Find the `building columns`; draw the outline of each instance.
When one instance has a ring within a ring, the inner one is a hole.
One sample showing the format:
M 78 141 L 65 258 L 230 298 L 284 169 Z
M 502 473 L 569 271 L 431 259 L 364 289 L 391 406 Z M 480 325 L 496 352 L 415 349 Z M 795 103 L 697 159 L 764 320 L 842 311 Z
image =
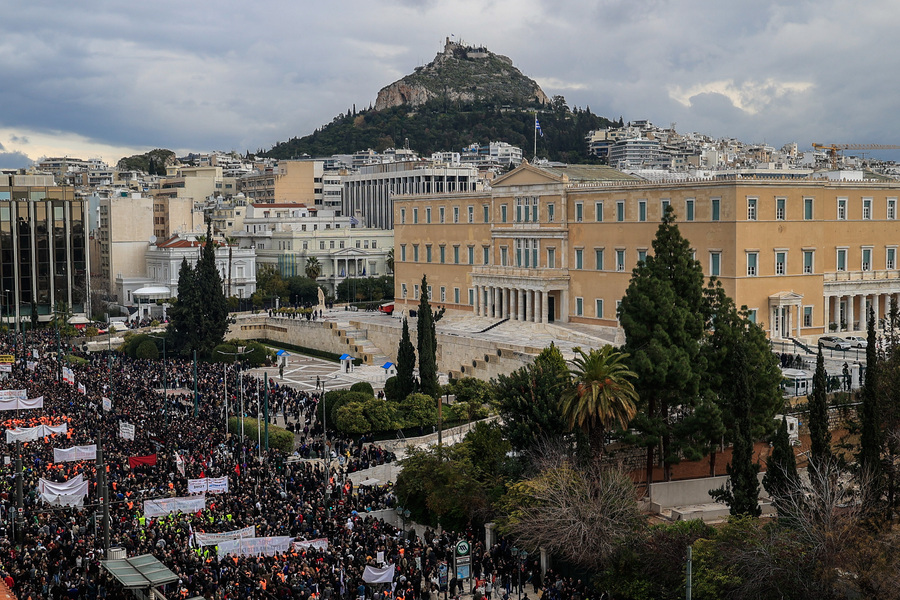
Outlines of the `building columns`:
M 474 312 L 475 316 L 480 316 L 481 304 L 480 300 L 481 286 L 476 285 L 474 291 Z
M 526 293 L 524 289 L 518 289 L 518 295 L 517 312 L 518 320 L 525 321 L 526 317 L 525 308 L 525 295 Z
M 848 295 L 847 306 L 847 311 L 848 315 L 847 322 L 847 331 L 855 331 L 855 317 L 854 313 L 855 295 Z

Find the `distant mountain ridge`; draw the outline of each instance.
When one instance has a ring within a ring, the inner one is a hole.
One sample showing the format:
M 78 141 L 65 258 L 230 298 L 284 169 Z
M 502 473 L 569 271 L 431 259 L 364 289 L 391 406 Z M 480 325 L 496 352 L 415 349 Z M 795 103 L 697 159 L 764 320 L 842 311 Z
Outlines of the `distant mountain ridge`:
M 380 90 L 375 105 L 376 111 L 403 105 L 420 106 L 433 99 L 442 99 L 454 102 L 470 103 L 480 101 L 488 101 L 518 107 L 547 105 L 551 101 L 535 81 L 522 74 L 508 57 L 495 54 L 483 47 L 471 47 L 447 38 L 443 51 L 438 53 L 432 62 Z

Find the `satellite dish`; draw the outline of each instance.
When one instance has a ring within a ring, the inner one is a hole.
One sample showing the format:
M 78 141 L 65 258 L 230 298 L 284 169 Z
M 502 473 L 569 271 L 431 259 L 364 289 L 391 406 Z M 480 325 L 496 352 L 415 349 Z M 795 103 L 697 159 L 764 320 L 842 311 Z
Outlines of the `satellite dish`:
M 149 239 L 149 243 L 151 244 L 155 244 L 157 241 L 157 236 L 153 235 L 151 235 Z

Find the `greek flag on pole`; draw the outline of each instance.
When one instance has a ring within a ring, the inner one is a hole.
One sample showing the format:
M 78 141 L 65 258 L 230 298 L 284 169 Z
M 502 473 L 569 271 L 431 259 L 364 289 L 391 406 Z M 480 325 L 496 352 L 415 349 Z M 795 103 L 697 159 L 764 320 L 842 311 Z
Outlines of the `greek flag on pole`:
M 543 133 L 539 122 L 537 116 L 535 116 L 535 129 L 540 136 L 543 137 Z

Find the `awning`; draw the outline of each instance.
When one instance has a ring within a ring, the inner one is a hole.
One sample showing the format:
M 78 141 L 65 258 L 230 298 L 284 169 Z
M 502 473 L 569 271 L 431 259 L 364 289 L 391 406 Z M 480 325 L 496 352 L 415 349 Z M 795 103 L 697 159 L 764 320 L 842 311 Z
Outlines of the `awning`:
M 285 350 L 278 350 L 276 354 L 276 356 L 281 356 L 290 354 Z
M 395 364 L 391 362 L 387 362 L 381 367 L 387 370 L 388 369 L 392 368 L 394 365 Z
M 147 554 L 120 560 L 113 560 L 101 561 L 101 565 L 118 580 L 121 585 L 127 589 L 145 589 L 177 582 L 179 578 L 176 574 L 163 565 L 160 561 L 150 554 Z
M 340 360 L 350 360 L 354 358 L 350 355 L 348 354 L 344 354 L 340 356 Z

